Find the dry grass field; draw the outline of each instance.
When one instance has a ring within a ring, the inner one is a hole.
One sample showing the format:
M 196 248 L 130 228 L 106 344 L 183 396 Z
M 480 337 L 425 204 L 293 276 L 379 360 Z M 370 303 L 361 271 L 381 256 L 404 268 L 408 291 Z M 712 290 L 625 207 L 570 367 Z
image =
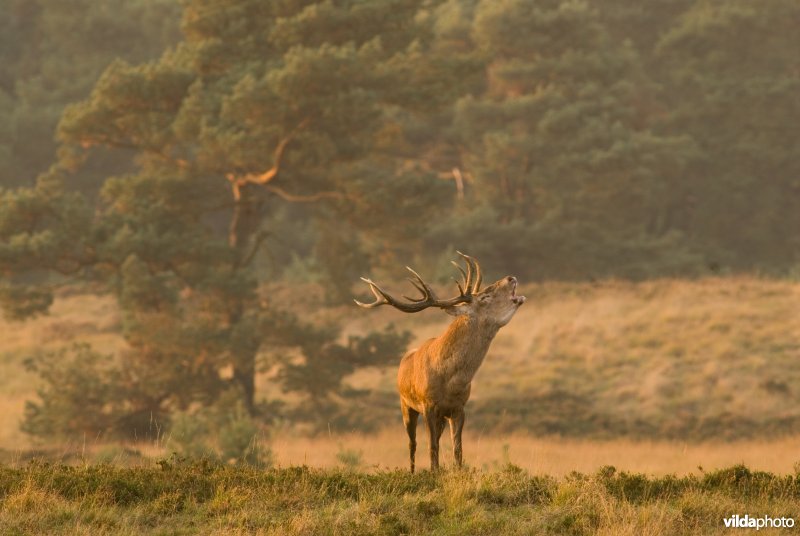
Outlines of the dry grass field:
M 500 332 L 474 384 L 465 433 L 465 453 L 471 467 L 491 469 L 510 462 L 536 473 L 563 475 L 573 470 L 592 471 L 603 464 L 655 474 L 684 473 L 744 463 L 753 468 L 787 473 L 800 456 L 800 283 L 749 277 L 732 277 L 689 281 L 663 280 L 640 283 L 610 281 L 593 284 L 551 283 L 524 287 L 529 300 L 510 324 Z M 87 341 L 103 352 L 122 347 L 114 301 L 109 298 L 77 293 L 58 297 L 51 315 L 23 324 L 0 323 L 0 448 L 13 455 L 38 446 L 18 430 L 25 400 L 35 396 L 36 377 L 24 370 L 24 358 L 40 347 L 56 347 L 69 341 Z M 406 461 L 405 439 L 394 403 L 394 369 L 361 371 L 350 380 L 356 385 L 375 388 L 382 400 L 392 401 L 373 416 L 391 424 L 368 436 L 356 430 L 332 430 L 313 438 L 287 426 L 270 437 L 275 462 L 282 466 L 305 463 L 316 466 L 405 467 Z M 389 322 L 414 333 L 415 343 L 440 332 L 449 318 L 436 310 L 408 316 L 391 310 L 364 311 L 345 306 L 327 313 L 348 319 L 345 335 Z M 53 450 L 109 453 L 107 447 L 79 437 L 76 442 Z M 139 452 L 154 455 L 164 455 L 164 443 L 134 446 Z M 278 397 L 265 373 L 258 385 L 262 397 Z M 419 454 L 424 467 L 427 463 L 424 433 Z
M 590 474 L 576 472 L 562 478 L 531 474 L 511 464 L 494 471 L 444 471 L 413 474 L 403 471 L 362 472 L 350 470 L 301 467 L 270 469 L 165 460 L 157 464 L 128 468 L 102 464 L 76 466 L 33 464 L 20 468 L 0 466 L 0 528 L 4 534 L 137 535 L 386 535 L 416 534 L 445 535 L 509 535 L 558 534 L 567 536 L 600 535 L 611 536 L 729 534 L 724 522 L 735 514 L 779 519 L 779 526 L 797 526 L 796 509 L 800 491 L 800 477 L 753 471 L 741 465 L 699 475 L 654 477 L 603 467 Z M 789 529 L 763 529 L 768 534 L 793 530 Z
M 526 431 L 533 434 L 614 439 L 621 437 L 701 441 L 706 440 L 761 439 L 800 432 L 800 283 L 745 277 L 730 277 L 694 281 L 660 280 L 640 283 L 604 282 L 593 284 L 541 284 L 522 289 L 530 299 L 507 327 L 500 331 L 473 385 L 467 421 L 480 432 Z M 416 334 L 419 341 L 440 332 L 447 316 L 435 311 L 409 317 L 392 311 L 380 311 L 381 320 L 392 321 Z M 392 373 L 361 378 L 391 393 L 394 377 Z M 358 312 L 353 330 L 375 320 L 374 312 Z
M 730 442 L 714 441 L 696 443 L 660 440 L 612 439 L 608 440 L 543 437 L 539 438 L 523 433 L 480 436 L 465 430 L 464 437 L 465 462 L 470 467 L 491 472 L 511 463 L 533 474 L 545 474 L 562 477 L 574 471 L 589 473 L 608 465 L 634 472 L 658 475 L 699 473 L 742 464 L 754 469 L 784 474 L 793 472 L 800 461 L 800 436 L 766 440 L 747 440 Z M 352 433 L 311 438 L 293 435 L 274 437 L 271 445 L 274 463 L 282 467 L 301 465 L 326 468 L 351 467 L 366 471 L 408 467 L 407 443 L 402 426 L 372 434 Z M 416 465 L 423 469 L 428 467 L 427 437 L 420 428 Z M 447 434 L 442 441 L 442 462 L 448 467 L 452 466 L 451 444 Z

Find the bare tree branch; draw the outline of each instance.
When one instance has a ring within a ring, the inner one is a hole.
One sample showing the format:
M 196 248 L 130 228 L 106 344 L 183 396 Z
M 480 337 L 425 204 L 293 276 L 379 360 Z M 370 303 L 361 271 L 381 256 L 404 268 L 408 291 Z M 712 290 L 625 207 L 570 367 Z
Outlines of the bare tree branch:
M 257 233 L 251 249 L 249 253 L 237 264 L 240 266 L 246 266 L 250 264 L 261 247 L 262 243 L 272 234 L 264 231 Z
M 464 197 L 464 182 L 462 174 L 458 167 L 454 167 L 452 170 L 452 175 L 454 180 L 455 180 L 457 192 L 457 200 L 462 201 Z
M 294 194 L 287 192 L 281 188 L 273 185 L 269 185 L 264 188 L 277 195 L 283 199 L 290 202 L 314 202 L 323 199 L 344 199 L 346 196 L 340 192 L 334 191 L 329 191 L 319 192 L 309 195 Z
M 244 175 L 236 175 L 232 173 L 227 174 L 226 177 L 231 183 L 234 197 L 238 201 L 241 196 L 241 187 L 247 184 L 255 184 L 264 185 L 273 180 L 277 175 L 280 169 L 281 161 L 285 152 L 286 148 L 299 131 L 303 129 L 310 123 L 310 119 L 304 119 L 278 143 L 273 155 L 273 166 L 265 172 L 258 174 L 252 173 L 248 173 Z

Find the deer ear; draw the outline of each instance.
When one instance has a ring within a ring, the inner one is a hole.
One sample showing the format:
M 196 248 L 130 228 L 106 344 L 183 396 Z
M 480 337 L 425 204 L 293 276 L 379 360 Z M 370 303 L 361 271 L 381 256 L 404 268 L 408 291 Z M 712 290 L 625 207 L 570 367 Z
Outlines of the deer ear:
M 471 310 L 470 304 L 460 304 L 454 306 L 446 307 L 442 309 L 448 314 L 456 317 L 471 313 L 470 312 Z

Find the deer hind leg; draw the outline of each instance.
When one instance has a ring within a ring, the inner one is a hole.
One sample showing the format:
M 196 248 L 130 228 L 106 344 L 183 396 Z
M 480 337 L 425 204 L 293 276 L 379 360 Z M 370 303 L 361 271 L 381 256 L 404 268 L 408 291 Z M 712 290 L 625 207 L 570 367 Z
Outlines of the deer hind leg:
M 431 470 L 437 470 L 439 467 L 439 445 L 441 436 L 444 430 L 445 418 L 433 409 L 425 413 L 426 422 L 428 427 L 430 443 L 430 448 Z
M 401 407 L 403 420 L 409 439 L 410 471 L 413 475 L 415 471 L 416 433 L 419 412 L 411 408 L 401 401 Z
M 465 418 L 464 410 L 462 409 L 452 415 L 449 419 L 454 458 L 457 467 L 462 467 L 463 463 L 462 434 Z

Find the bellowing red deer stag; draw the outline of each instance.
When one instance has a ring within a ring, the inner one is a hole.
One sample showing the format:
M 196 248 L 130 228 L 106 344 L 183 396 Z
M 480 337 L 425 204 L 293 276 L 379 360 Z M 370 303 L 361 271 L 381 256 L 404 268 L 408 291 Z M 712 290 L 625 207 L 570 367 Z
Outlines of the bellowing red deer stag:
M 369 286 L 376 299 L 373 303 L 366 304 L 355 300 L 359 306 L 367 308 L 388 305 L 407 313 L 415 313 L 430 307 L 437 307 L 456 317 L 443 334 L 426 342 L 403 357 L 398 372 L 398 386 L 403 419 L 409 439 L 410 467 L 412 474 L 415 468 L 416 434 L 418 416 L 422 414 L 426 421 L 430 439 L 431 469 L 439 468 L 439 442 L 444 429 L 445 420 L 449 421 L 456 465 L 460 467 L 463 463 L 462 446 L 462 432 L 465 418 L 464 407 L 470 395 L 472 379 L 485 358 L 489 347 L 498 330 L 509 322 L 517 310 L 525 301 L 525 297 L 516 294 L 517 279 L 511 275 L 501 279 L 481 291 L 481 270 L 476 260 L 459 252 L 466 264 L 466 272 L 454 262 L 464 278 L 463 284 L 458 282 L 459 296 L 444 300 L 437 298 L 430 286 L 413 270 L 407 267 L 413 277 L 408 279 L 422 294 L 421 299 L 404 297 L 407 301 L 397 299 L 368 278 L 362 278 Z

